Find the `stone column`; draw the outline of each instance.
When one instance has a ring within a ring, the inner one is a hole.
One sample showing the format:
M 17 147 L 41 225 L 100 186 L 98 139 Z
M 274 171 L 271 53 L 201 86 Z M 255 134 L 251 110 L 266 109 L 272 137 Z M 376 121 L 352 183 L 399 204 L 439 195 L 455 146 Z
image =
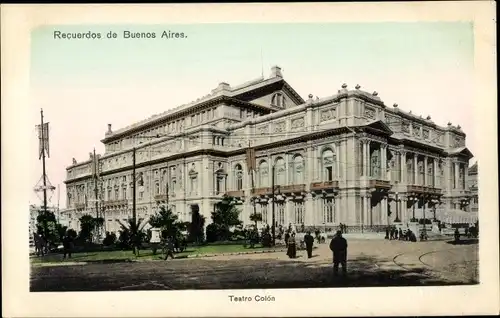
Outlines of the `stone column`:
M 437 181 L 437 174 L 438 166 L 436 158 L 434 158 L 433 161 L 433 176 L 432 174 L 433 182 L 433 187 L 437 187 L 438 182 Z
M 341 158 L 340 143 L 341 142 L 337 141 L 335 143 L 335 148 L 336 160 L 335 164 L 336 164 L 335 168 L 336 170 L 336 174 L 334 178 L 334 180 L 340 180 L 341 178 L 340 164 Z M 346 177 L 345 179 L 347 179 Z
M 381 217 L 381 221 L 383 225 L 389 224 L 388 223 L 388 214 L 387 216 L 388 208 L 388 202 L 387 197 L 384 197 L 381 202 L 381 213 L 382 213 Z
M 305 163 L 307 168 L 304 172 L 305 174 L 306 186 L 308 190 L 311 182 L 312 183 L 314 179 L 314 163 L 315 161 L 313 149 L 314 148 L 310 147 L 307 152 L 308 152 L 307 158 L 305 158 L 306 163 Z
M 427 175 L 428 169 L 428 165 L 427 160 L 428 162 L 428 157 L 426 156 L 424 156 L 424 172 L 423 181 L 423 185 L 426 186 L 430 183 L 428 182 L 430 177 Z
M 380 148 L 381 152 L 380 161 L 380 179 L 382 180 L 386 180 L 387 178 L 386 173 L 387 175 L 386 169 L 387 171 L 387 147 L 385 144 L 381 144 Z
M 368 140 L 367 142 L 366 140 L 366 147 L 365 152 L 366 150 L 365 161 L 366 172 L 365 176 L 369 177 L 370 175 L 371 170 L 370 165 L 370 143 L 372 143 Z
M 290 184 L 289 181 L 290 180 L 289 173 L 290 172 L 289 165 L 289 154 L 285 152 L 283 156 L 283 158 L 285 162 L 285 173 L 284 171 L 285 176 L 284 181 L 284 185 L 286 185 Z
M 406 155 L 406 151 L 402 151 L 400 152 L 399 169 L 400 169 L 399 171 L 400 175 L 401 183 L 406 183 L 407 181 L 407 176 Z
M 414 165 L 413 163 L 414 168 L 413 170 L 414 176 L 414 180 L 413 184 L 418 184 L 418 157 L 417 153 L 414 153 Z
M 314 225 L 314 210 L 315 212 L 313 205 L 313 197 L 311 193 L 307 193 L 304 198 L 304 210 L 305 215 L 304 217 L 306 226 L 307 225 Z
M 371 210 L 371 206 L 370 208 L 371 203 L 370 200 L 371 196 L 368 194 L 366 194 L 364 198 L 365 202 L 364 207 L 364 226 L 371 226 L 372 224 L 372 218 L 370 214 Z
M 315 146 L 313 146 L 313 156 L 311 159 L 314 163 L 314 180 L 323 181 L 322 175 L 321 154 L 318 154 L 317 147 Z
M 293 202 L 288 196 L 285 200 L 285 223 L 287 226 L 291 223 L 294 224 L 294 215 Z
M 459 185 L 459 165 L 458 163 L 454 163 L 455 168 L 454 179 L 455 177 L 454 184 L 454 188 L 459 188 L 458 183 Z
M 407 215 L 407 199 L 405 196 L 403 199 L 402 197 L 400 204 L 400 208 L 399 213 L 400 211 L 400 217 L 403 224 L 404 224 L 408 222 Z
M 366 150 L 367 144 L 368 144 L 366 140 L 361 140 L 361 142 L 363 146 L 363 151 L 361 163 L 363 171 L 363 173 L 361 175 L 365 177 L 369 174 L 366 173 Z

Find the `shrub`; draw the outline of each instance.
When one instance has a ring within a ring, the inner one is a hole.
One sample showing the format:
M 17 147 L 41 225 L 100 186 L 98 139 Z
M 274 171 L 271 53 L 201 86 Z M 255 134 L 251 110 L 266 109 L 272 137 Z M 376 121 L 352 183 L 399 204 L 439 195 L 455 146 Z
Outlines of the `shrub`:
M 110 246 L 114 244 L 116 242 L 117 238 L 115 233 L 111 232 L 106 232 L 106 235 L 103 241 L 103 245 L 106 246 Z

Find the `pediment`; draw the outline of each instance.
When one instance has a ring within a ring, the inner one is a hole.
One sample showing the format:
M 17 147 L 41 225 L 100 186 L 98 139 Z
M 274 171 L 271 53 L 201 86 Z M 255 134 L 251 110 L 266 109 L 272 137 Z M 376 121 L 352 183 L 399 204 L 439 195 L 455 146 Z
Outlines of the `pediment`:
M 301 96 L 283 79 L 278 79 L 267 84 L 263 82 L 258 85 L 257 84 L 252 88 L 247 88 L 245 92 L 235 95 L 234 97 L 240 100 L 268 107 L 278 106 L 275 108 L 282 108 L 277 100 L 276 95 L 279 94 L 284 97 L 285 105 L 284 109 L 296 106 L 305 103 Z M 273 104 L 273 98 L 275 102 Z
M 461 148 L 456 148 L 448 152 L 451 155 L 459 156 L 460 155 L 469 158 L 469 159 L 474 157 L 474 156 L 470 150 L 466 147 L 459 147 Z
M 366 128 L 380 132 L 386 135 L 391 135 L 394 133 L 393 132 L 387 124 L 386 124 L 381 120 L 377 120 L 370 122 L 363 126 Z

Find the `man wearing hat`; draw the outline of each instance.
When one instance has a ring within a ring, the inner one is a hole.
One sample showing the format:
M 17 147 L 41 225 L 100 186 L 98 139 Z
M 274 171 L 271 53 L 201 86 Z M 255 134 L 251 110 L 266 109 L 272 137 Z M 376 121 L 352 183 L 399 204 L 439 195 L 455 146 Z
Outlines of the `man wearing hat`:
M 343 265 L 342 266 L 342 270 L 344 277 L 346 274 L 347 246 L 348 246 L 346 239 L 342 237 L 342 232 L 337 230 L 336 234 L 330 243 L 330 248 L 333 253 L 333 262 L 334 264 L 333 268 L 335 277 L 338 273 L 339 264 Z

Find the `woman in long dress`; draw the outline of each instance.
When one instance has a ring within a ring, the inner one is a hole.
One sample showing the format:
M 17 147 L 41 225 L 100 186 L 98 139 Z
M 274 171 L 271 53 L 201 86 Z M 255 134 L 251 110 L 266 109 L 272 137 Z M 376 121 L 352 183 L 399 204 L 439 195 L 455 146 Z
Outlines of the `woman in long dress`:
M 295 233 L 292 233 L 288 241 L 288 247 L 287 254 L 289 257 L 290 258 L 296 258 L 296 244 Z

